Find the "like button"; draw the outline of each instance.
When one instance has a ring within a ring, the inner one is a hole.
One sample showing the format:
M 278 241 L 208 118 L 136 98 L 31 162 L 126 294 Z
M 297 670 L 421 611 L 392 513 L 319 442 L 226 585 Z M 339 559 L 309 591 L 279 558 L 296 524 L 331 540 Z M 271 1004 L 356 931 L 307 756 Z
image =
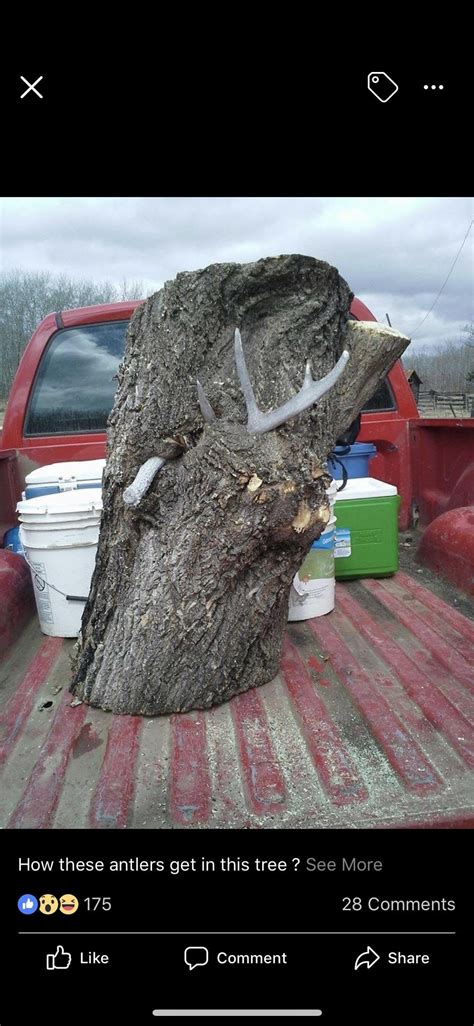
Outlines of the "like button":
M 65 952 L 62 945 L 58 945 L 55 953 L 46 954 L 46 967 L 48 970 L 59 969 L 66 969 L 70 966 L 72 957 L 70 953 Z

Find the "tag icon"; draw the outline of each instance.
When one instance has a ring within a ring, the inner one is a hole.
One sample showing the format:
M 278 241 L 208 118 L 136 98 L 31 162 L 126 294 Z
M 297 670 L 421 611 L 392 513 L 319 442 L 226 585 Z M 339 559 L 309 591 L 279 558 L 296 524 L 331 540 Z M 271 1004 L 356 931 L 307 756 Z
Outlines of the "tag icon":
M 373 72 L 368 75 L 368 89 L 380 102 L 385 103 L 393 97 L 398 91 L 398 84 L 383 71 L 377 72 Z

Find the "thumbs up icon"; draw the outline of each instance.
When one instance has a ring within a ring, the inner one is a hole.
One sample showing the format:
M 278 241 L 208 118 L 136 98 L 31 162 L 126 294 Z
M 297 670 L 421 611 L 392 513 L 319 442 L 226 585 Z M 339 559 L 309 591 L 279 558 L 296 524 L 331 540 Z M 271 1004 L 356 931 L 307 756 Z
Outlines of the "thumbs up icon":
M 46 957 L 46 967 L 48 970 L 59 969 L 66 969 L 70 966 L 72 958 L 71 954 L 64 951 L 63 945 L 58 945 L 55 953 L 49 953 Z
M 34 895 L 28 894 L 24 894 L 17 900 L 17 906 L 20 912 L 25 915 L 30 915 L 34 913 L 38 908 L 38 901 Z

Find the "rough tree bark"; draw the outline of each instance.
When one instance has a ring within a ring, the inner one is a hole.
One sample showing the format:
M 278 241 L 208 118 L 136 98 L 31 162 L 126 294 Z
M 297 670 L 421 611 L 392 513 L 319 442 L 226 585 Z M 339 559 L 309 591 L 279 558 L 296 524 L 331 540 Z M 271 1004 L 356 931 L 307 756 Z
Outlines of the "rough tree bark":
M 325 491 L 330 481 L 321 466 L 339 434 L 348 427 L 409 340 L 380 324 L 360 326 L 348 320 L 352 293 L 335 268 L 313 258 L 295 255 L 261 260 L 250 265 L 218 264 L 197 272 L 180 274 L 138 308 L 131 322 L 114 408 L 110 419 L 108 456 L 103 489 L 104 508 L 95 570 L 76 651 L 72 691 L 87 703 L 120 713 L 153 715 L 208 707 L 272 679 L 278 670 L 291 582 L 313 540 L 318 537 L 330 517 Z M 270 433 L 252 434 L 246 429 L 247 414 L 234 360 L 234 328 L 240 327 L 247 366 L 259 408 L 265 411 L 284 403 L 301 387 L 307 358 L 317 379 L 331 370 L 345 347 L 350 351 L 349 363 L 334 387 L 315 406 Z M 125 505 L 123 494 L 144 462 L 158 455 L 167 461 L 136 508 Z M 218 419 L 206 425 L 197 398 L 198 377 Z

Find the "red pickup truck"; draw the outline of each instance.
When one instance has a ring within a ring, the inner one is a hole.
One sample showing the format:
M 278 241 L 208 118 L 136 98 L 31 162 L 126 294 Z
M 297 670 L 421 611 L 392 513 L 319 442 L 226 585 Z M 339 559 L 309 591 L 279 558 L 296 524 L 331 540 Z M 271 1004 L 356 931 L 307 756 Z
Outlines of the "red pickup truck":
M 43 637 L 39 631 L 28 568 L 20 557 L 0 547 L 0 692 L 3 708 L 0 732 L 0 763 L 3 780 L 0 808 L 2 824 L 10 827 L 311 826 L 474 826 L 472 773 L 474 762 L 472 642 L 474 629 L 466 602 L 449 589 L 442 596 L 430 572 L 410 567 L 388 579 L 338 583 L 336 609 L 328 616 L 289 625 L 279 676 L 272 682 L 210 711 L 152 719 L 116 716 L 73 702 L 68 689 L 70 641 Z M 12 387 L 0 439 L 0 540 L 16 521 L 15 508 L 27 473 L 41 464 L 105 457 L 105 425 L 114 397 L 116 372 L 123 353 L 127 325 L 136 301 L 53 313 L 42 321 L 26 349 Z M 360 441 L 374 441 L 378 452 L 371 465 L 371 475 L 396 485 L 401 496 L 400 528 L 424 527 L 419 556 L 465 592 L 472 590 L 474 559 L 474 420 L 421 420 L 401 364 L 397 362 L 362 414 Z M 363 303 L 354 299 L 351 312 L 354 319 L 375 320 Z

